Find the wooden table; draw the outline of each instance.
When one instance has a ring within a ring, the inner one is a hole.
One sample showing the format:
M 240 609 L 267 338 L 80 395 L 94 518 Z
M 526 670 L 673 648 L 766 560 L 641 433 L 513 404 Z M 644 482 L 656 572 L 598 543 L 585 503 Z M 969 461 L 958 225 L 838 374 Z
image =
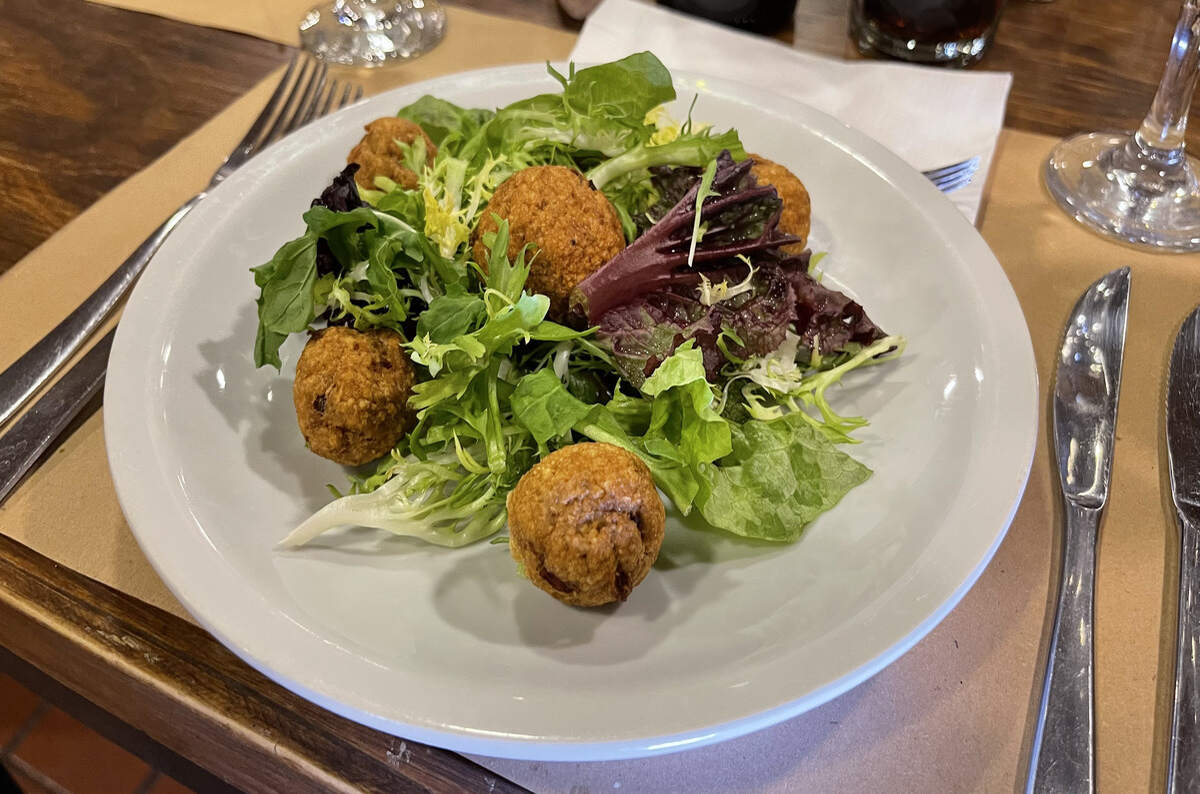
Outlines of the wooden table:
M 385 790 L 389 791 L 520 790 L 455 753 L 410 744 L 401 764 L 395 739 L 343 720 L 283 690 L 238 660 L 205 631 L 58 565 L 0 534 L 0 667 L 192 785 L 205 789 L 235 787 L 251 791 Z M 71 0 L 40 0 L 36 3 L 9 3 L 0 17 L 0 103 L 0 160 L 4 161 L 0 195 L 0 273 L 126 177 L 143 167 L 287 59 L 286 47 L 265 41 Z M 1136 126 L 1154 91 L 1179 6 L 1175 1 L 1145 4 L 1136 0 L 1061 0 L 1048 4 L 1013 0 L 1005 11 L 996 43 L 979 68 L 1010 70 L 1015 76 L 1006 119 L 1010 127 L 1048 133 Z M 846 0 L 800 0 L 797 29 L 780 34 L 814 51 L 850 54 L 845 32 Z M 557 26 L 570 26 L 552 0 L 466 0 L 461 4 Z M 1193 125 L 1189 141 L 1200 146 L 1200 125 Z

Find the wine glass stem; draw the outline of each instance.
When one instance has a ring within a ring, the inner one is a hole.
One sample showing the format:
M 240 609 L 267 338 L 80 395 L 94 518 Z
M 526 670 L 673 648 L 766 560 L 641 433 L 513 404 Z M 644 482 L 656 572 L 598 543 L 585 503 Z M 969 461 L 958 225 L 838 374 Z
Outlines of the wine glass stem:
M 1157 150 L 1155 159 L 1165 163 L 1179 163 L 1183 161 L 1185 133 L 1189 108 L 1200 73 L 1200 0 L 1184 0 L 1182 11 L 1173 37 L 1171 49 L 1161 81 L 1150 109 L 1135 137 L 1135 142 L 1141 150 Z

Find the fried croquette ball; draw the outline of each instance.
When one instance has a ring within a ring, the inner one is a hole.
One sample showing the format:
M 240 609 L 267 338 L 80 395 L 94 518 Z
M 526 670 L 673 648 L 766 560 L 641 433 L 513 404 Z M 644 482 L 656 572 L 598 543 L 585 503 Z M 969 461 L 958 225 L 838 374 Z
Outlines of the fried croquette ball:
M 783 232 L 801 238 L 801 242 L 782 247 L 787 254 L 798 254 L 805 249 L 811 225 L 811 204 L 809 195 L 803 183 L 787 168 L 756 154 L 748 155 L 754 162 L 751 172 L 760 186 L 771 185 L 775 188 L 782 202 L 782 211 L 778 227 Z
M 533 584 L 561 601 L 574 606 L 596 606 L 624 600 L 645 577 L 659 553 L 664 535 L 665 510 L 647 466 L 636 456 L 609 443 L 578 443 L 553 452 L 534 466 L 524 475 L 507 497 L 511 552 Z
M 382 117 L 371 122 L 365 126 L 366 134 L 348 155 L 347 162 L 360 164 L 360 169 L 354 177 L 360 188 L 375 190 L 375 177 L 384 175 L 405 189 L 414 189 L 418 183 L 418 175 L 405 165 L 404 157 L 396 141 L 408 144 L 423 137 L 426 149 L 427 163 L 431 166 L 438 149 L 419 125 L 411 121 L 397 117 Z
M 415 415 L 407 406 L 415 378 L 412 364 L 401 347 L 401 336 L 394 331 L 381 329 L 362 332 L 346 327 L 330 327 L 312 334 L 298 361 L 293 390 L 294 403 L 301 431 L 310 449 L 318 455 L 345 465 L 363 464 L 387 454 L 415 423 Z
M 626 243 L 617 213 L 605 195 L 578 172 L 562 166 L 534 166 L 516 172 L 497 187 L 474 232 L 474 254 L 476 262 L 486 269 L 488 252 L 483 235 L 497 231 L 496 214 L 509 222 L 508 256 L 514 259 L 526 243 L 533 244 L 525 256 L 533 258 L 526 287 L 528 291 L 544 294 L 550 298 L 550 317 L 560 321 L 566 318 L 570 293 L 574 287 L 620 251 Z

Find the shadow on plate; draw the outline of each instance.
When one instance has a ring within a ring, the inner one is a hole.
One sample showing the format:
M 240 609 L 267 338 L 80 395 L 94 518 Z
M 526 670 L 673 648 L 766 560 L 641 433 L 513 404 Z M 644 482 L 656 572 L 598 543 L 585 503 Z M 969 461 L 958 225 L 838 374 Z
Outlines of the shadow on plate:
M 731 579 L 724 588 L 720 582 L 731 570 L 753 563 L 754 558 L 779 551 L 779 545 L 733 538 L 708 529 L 692 529 L 672 515 L 663 548 L 654 568 L 624 603 L 595 608 L 568 607 L 542 591 L 520 575 L 506 547 L 495 545 L 456 552 L 454 563 L 435 585 L 432 603 L 446 622 L 490 644 L 530 647 L 565 664 L 608 665 L 640 658 L 656 645 L 669 639 L 673 630 L 701 615 L 708 601 L 735 587 Z M 698 588 L 699 581 L 718 577 L 713 587 Z M 697 593 L 712 593 L 699 599 Z M 688 523 L 697 526 L 694 516 Z
M 227 338 L 201 342 L 198 347 L 205 366 L 196 376 L 196 383 L 228 425 L 240 438 L 251 468 L 278 489 L 296 497 L 296 515 L 290 518 L 297 523 L 332 499 L 326 484 L 345 485 L 345 470 L 334 463 L 320 459 L 307 450 L 296 421 L 292 398 L 291 370 L 295 356 L 294 344 L 300 340 L 289 340 L 281 352 L 284 365 L 279 373 L 269 366 L 255 368 L 250 354 L 258 319 L 253 304 L 247 304 L 241 311 L 233 334 Z

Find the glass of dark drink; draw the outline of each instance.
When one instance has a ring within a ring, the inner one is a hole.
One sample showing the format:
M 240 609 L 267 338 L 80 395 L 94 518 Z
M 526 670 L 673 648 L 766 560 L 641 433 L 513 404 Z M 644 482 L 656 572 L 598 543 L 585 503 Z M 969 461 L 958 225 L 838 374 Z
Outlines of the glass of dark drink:
M 762 33 L 774 33 L 785 28 L 791 21 L 795 10 L 796 0 L 659 0 L 660 4 L 688 13 L 708 18 L 721 23 Z
M 910 61 L 966 66 L 980 59 L 992 40 L 1004 0 L 851 0 L 850 34 L 862 53 L 876 53 Z

